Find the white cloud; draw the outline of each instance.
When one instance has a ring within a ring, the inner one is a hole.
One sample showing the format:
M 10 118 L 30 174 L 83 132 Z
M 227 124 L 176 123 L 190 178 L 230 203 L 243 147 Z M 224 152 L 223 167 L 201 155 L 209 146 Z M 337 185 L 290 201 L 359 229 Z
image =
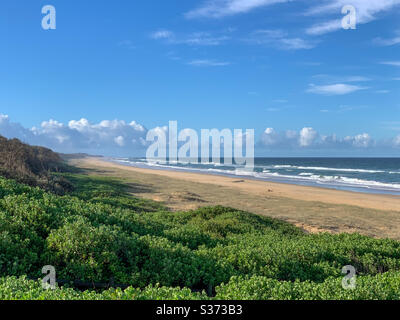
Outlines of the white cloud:
M 225 44 L 232 39 L 232 33 L 234 29 L 227 29 L 217 32 L 195 32 L 187 34 L 177 34 L 170 31 L 159 31 L 152 33 L 151 38 L 158 40 L 162 40 L 166 43 L 172 45 L 206 46 L 217 46 Z M 249 36 L 242 41 L 248 42 L 246 43 L 269 45 L 281 49 L 288 50 L 311 49 L 315 47 L 317 42 L 315 40 L 311 41 L 298 37 L 289 36 L 287 32 L 280 30 L 257 30 L 252 32 L 251 32 Z
M 190 65 L 200 67 L 211 67 L 226 66 L 230 65 L 230 62 L 221 61 L 209 60 L 206 59 L 202 60 L 193 60 L 187 63 Z
M 230 37 L 222 35 L 223 36 L 214 36 L 209 33 L 205 32 L 196 32 L 198 33 L 193 33 L 188 36 L 187 38 L 180 40 L 177 41 L 177 43 L 182 43 L 190 45 L 211 46 L 217 46 L 230 39 Z
M 306 33 L 310 35 L 319 35 L 331 32 L 336 31 L 342 28 L 341 20 L 334 20 L 330 21 L 318 24 L 311 27 L 306 30 Z
M 317 86 L 319 85 L 310 84 L 310 86 L 307 92 L 316 94 L 327 95 L 343 95 L 352 93 L 361 90 L 368 89 L 365 87 L 363 87 L 355 85 L 342 84 L 322 85 Z
M 246 41 L 250 43 L 264 45 L 269 45 L 277 48 L 286 50 L 290 50 L 311 49 L 315 47 L 316 43 L 297 37 L 290 37 L 287 32 L 280 30 L 255 30 Z
M 400 67 L 400 61 L 385 61 L 381 62 L 382 63 L 380 64 L 393 66 Z
M 295 131 L 291 130 L 284 132 L 278 132 L 272 128 L 267 128 L 262 135 L 259 143 L 263 146 L 275 148 L 283 147 L 287 147 L 294 148 L 299 146 L 299 133 Z
M 213 34 L 209 32 L 196 32 L 188 34 L 181 34 L 177 35 L 171 31 L 162 30 L 164 31 L 157 31 L 151 34 L 151 38 L 158 40 L 166 40 L 168 44 L 173 44 L 177 45 L 182 44 L 194 46 L 218 46 L 231 39 L 228 35 L 231 31 L 224 31 Z
M 363 76 L 350 76 L 346 78 L 345 77 L 344 82 L 362 82 L 371 81 L 371 79 Z
M 289 130 L 282 132 L 278 132 L 271 128 L 267 128 L 260 138 L 260 146 L 270 149 L 320 149 L 364 149 L 377 146 L 394 147 L 400 146 L 400 136 L 393 139 L 391 143 L 388 146 L 384 140 L 378 143 L 367 133 L 360 134 L 353 136 L 347 136 L 343 138 L 338 137 L 336 134 L 326 135 L 322 135 L 314 129 L 310 127 L 306 127 L 297 132 L 298 131 Z
M 263 144 L 268 146 L 276 144 L 278 141 L 278 135 L 273 128 L 267 128 L 261 138 Z
M 387 39 L 379 38 L 375 38 L 374 41 L 375 44 L 383 46 L 391 46 L 395 45 L 400 44 L 400 32 L 397 32 L 398 35 L 392 38 Z
M 20 124 L 11 122 L 8 116 L 0 114 L 0 134 L 8 138 L 17 138 L 29 144 L 45 146 L 59 152 L 71 153 L 82 152 L 97 154 L 120 156 L 143 156 L 148 145 L 146 141 L 147 129 L 133 120 L 130 124 L 121 120 L 106 120 L 92 124 L 86 119 L 72 120 L 67 124 L 54 120 L 44 121 L 39 128 L 25 128 Z M 351 148 L 365 149 L 375 147 L 396 148 L 400 147 L 400 134 L 392 138 L 376 142 L 370 135 L 366 133 L 340 138 L 334 134 L 326 136 L 321 134 L 311 127 L 305 127 L 299 131 L 291 130 L 279 132 L 272 128 L 267 128 L 262 135 L 258 145 L 263 148 L 312 149 L 330 149 Z M 156 132 L 168 133 L 168 126 L 154 128 Z
M 125 140 L 123 136 L 119 136 L 114 139 L 114 140 L 117 145 L 121 147 L 125 146 Z M 134 138 L 132 141 L 136 141 Z
M 159 30 L 157 31 L 156 31 L 151 34 L 151 38 L 156 39 L 169 39 L 173 37 L 174 37 L 174 33 L 172 31 L 166 30 Z
M 357 24 L 363 24 L 368 23 L 378 18 L 378 15 L 388 11 L 400 4 L 400 0 L 353 0 L 349 2 L 348 0 L 323 0 L 321 4 L 313 7 L 306 12 L 306 15 L 322 15 L 331 14 L 340 15 L 340 18 L 333 19 L 316 24 L 307 29 L 306 32 L 311 35 L 319 35 L 339 30 L 342 28 L 341 19 L 342 21 L 341 9 L 346 5 L 352 4 L 356 8 L 357 16 Z
M 336 76 L 325 74 L 317 74 L 312 77 L 328 83 L 333 83 L 354 82 L 365 82 L 372 81 L 372 79 L 364 76 L 355 75 L 351 76 Z
M 313 144 L 318 135 L 318 134 L 314 129 L 309 127 L 310 128 L 303 128 L 300 132 L 299 143 L 301 147 L 307 147 Z
M 315 45 L 301 38 L 284 38 L 279 40 L 282 48 L 290 50 L 307 49 L 311 49 L 315 47 Z
M 394 146 L 399 147 L 400 147 L 400 135 L 398 135 L 398 136 L 394 138 L 393 142 Z
M 344 141 L 347 142 L 356 147 L 362 148 L 366 148 L 371 146 L 373 142 L 372 139 L 369 134 L 365 133 L 364 134 L 360 134 L 353 137 L 351 137 L 349 136 L 344 138 Z
M 11 122 L 8 115 L 6 115 L 0 114 L 0 134 L 8 138 L 14 138 L 16 137 L 22 140 L 27 141 L 33 138 L 33 133 L 29 130 L 28 130 L 21 125 L 20 124 Z
M 0 134 L 8 138 L 17 138 L 29 144 L 45 146 L 60 152 L 86 152 L 103 154 L 117 152 L 123 147 L 125 152 L 129 155 L 134 155 L 138 150 L 142 150 L 146 145 L 145 137 L 148 129 L 134 121 L 130 123 L 120 120 L 105 120 L 95 124 L 91 124 L 87 119 L 75 120 L 71 120 L 68 124 L 64 124 L 55 120 L 44 121 L 39 128 L 35 127 L 31 129 L 25 128 L 19 124 L 11 122 L 8 116 L 0 115 Z
M 186 18 L 219 18 L 248 12 L 257 8 L 268 6 L 275 4 L 288 2 L 292 0 L 208 0 L 199 7 L 185 14 Z

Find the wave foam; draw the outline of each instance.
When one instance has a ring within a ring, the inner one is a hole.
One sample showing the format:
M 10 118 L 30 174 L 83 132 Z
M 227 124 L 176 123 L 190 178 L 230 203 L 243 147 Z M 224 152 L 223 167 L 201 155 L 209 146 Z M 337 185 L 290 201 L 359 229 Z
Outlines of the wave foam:
M 263 172 L 248 171 L 243 168 L 241 169 L 236 168 L 232 170 L 224 169 L 217 169 L 213 163 L 208 165 L 214 165 L 214 168 L 196 168 L 188 166 L 183 167 L 161 163 L 154 163 L 138 161 L 130 161 L 119 158 L 112 161 L 127 165 L 138 166 L 144 166 L 157 167 L 172 170 L 187 171 L 209 173 L 213 173 L 238 176 L 248 176 L 264 180 L 271 179 L 277 179 L 281 181 L 296 183 L 310 183 L 329 186 L 342 187 L 352 187 L 363 188 L 387 191 L 400 191 L 400 184 L 396 183 L 388 183 L 371 180 L 366 180 L 362 179 L 345 177 L 340 175 L 320 175 L 309 172 L 303 172 L 296 175 L 287 175 L 276 172 L 271 172 L 271 170 L 267 170 L 265 166 Z M 351 172 L 374 173 L 383 173 L 387 171 L 356 169 L 344 169 L 336 168 L 314 167 L 283 165 L 270 166 L 275 169 L 282 168 L 291 168 L 303 170 L 307 169 L 311 171 L 324 171 Z M 400 173 L 400 172 L 392 172 L 395 173 Z
M 322 167 L 315 167 L 303 166 L 283 165 L 274 165 L 273 168 L 278 169 L 289 169 L 289 168 L 302 170 L 323 171 L 329 171 L 346 172 L 350 172 L 369 173 L 384 173 L 387 171 L 377 170 L 358 169 L 342 168 Z

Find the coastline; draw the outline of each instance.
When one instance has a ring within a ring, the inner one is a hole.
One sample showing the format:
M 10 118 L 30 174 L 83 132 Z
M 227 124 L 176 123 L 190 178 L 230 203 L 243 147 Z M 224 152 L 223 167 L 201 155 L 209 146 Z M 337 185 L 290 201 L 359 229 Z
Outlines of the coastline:
M 259 180 L 266 182 L 274 182 L 280 184 L 287 184 L 337 190 L 371 194 L 383 194 L 400 196 L 400 185 L 390 176 L 400 174 L 400 171 L 385 171 L 388 169 L 366 169 L 350 168 L 352 164 L 347 164 L 349 168 L 329 167 L 331 164 L 326 163 L 318 166 L 314 163 L 299 163 L 283 164 L 279 162 L 280 158 L 264 158 L 273 162 L 256 163 L 254 170 L 247 171 L 235 166 L 227 166 L 212 163 L 204 166 L 191 166 L 175 164 L 163 164 L 155 163 L 149 164 L 145 159 L 111 158 L 103 158 L 109 161 L 115 163 L 139 168 L 159 170 L 168 170 L 172 171 L 207 174 L 211 174 L 239 179 Z M 371 175 L 376 174 L 386 174 L 385 180 L 381 179 L 384 177 L 366 176 L 365 174 Z M 354 175 L 354 172 L 365 176 L 359 177 Z M 290 163 L 287 158 L 284 163 Z M 323 161 L 326 159 L 322 158 L 317 161 Z M 350 160 L 350 158 L 344 158 L 344 160 Z M 318 158 L 308 158 L 314 160 Z M 294 175 L 293 171 L 298 171 Z M 292 158 L 296 160 L 300 159 Z
M 258 214 L 274 217 L 290 222 L 310 232 L 355 232 L 376 237 L 388 237 L 400 239 L 400 197 L 392 195 L 360 193 L 315 187 L 295 185 L 241 178 L 236 178 L 219 175 L 141 168 L 114 163 L 101 158 L 86 158 L 70 160 L 71 165 L 90 170 L 91 174 L 112 176 L 125 180 L 128 185 L 134 183 L 145 189 L 138 192 L 132 191 L 133 195 L 162 202 L 173 210 L 186 210 L 211 205 L 221 205 L 228 206 Z

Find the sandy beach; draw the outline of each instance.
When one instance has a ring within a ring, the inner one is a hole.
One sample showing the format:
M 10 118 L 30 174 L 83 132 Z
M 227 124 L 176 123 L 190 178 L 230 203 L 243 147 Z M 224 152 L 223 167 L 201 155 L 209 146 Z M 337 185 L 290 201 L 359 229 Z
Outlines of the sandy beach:
M 130 192 L 135 196 L 162 202 L 172 210 L 187 210 L 205 206 L 222 205 L 284 220 L 294 224 L 309 232 L 355 232 L 374 237 L 400 239 L 400 196 L 357 193 L 320 188 L 276 183 L 256 180 L 234 178 L 216 175 L 139 168 L 126 166 L 106 161 L 101 158 L 88 158 L 68 160 L 70 164 L 85 170 L 89 175 L 102 175 L 122 179 L 130 188 Z

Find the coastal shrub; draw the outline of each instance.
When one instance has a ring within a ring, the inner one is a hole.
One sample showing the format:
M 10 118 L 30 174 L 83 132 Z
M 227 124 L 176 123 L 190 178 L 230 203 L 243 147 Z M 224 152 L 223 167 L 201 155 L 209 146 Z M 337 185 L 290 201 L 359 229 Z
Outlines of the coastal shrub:
M 93 281 L 95 282 L 113 278 L 120 283 L 130 283 L 135 282 L 138 275 L 138 262 L 140 255 L 140 251 L 137 239 L 134 235 L 126 236 L 118 227 L 111 227 L 103 225 L 99 227 L 93 227 L 87 219 L 80 217 L 73 222 L 67 224 L 51 233 L 47 240 L 47 258 L 48 264 L 52 265 L 58 270 L 58 275 L 63 279 L 81 279 Z
M 130 287 L 124 290 L 118 289 L 110 289 L 99 292 L 93 290 L 79 291 L 66 287 L 58 287 L 54 290 L 43 290 L 41 281 L 28 280 L 24 277 L 17 278 L 15 277 L 5 277 L 0 279 L 0 300 L 209 300 L 205 292 L 193 292 L 187 288 L 178 288 L 164 287 L 157 285 L 151 285 L 143 289 Z
M 381 274 L 374 276 L 360 276 L 356 278 L 356 285 L 354 289 L 344 289 L 342 285 L 342 278 L 329 278 L 321 283 L 317 283 L 309 281 L 301 282 L 297 280 L 293 282 L 281 281 L 260 276 L 246 277 L 232 277 L 228 284 L 223 284 L 216 288 L 216 299 L 241 300 L 400 300 L 400 272 L 390 272 L 385 274 Z
M 105 283 L 112 281 L 132 287 L 128 291 L 116 290 L 82 293 L 64 288 L 59 289 L 60 299 L 78 298 L 121 299 L 119 298 L 152 299 L 167 297 L 204 298 L 191 292 L 204 291 L 217 294 L 216 298 L 265 299 L 360 299 L 374 298 L 395 299 L 399 298 L 396 292 L 399 282 L 400 262 L 400 242 L 388 239 L 376 239 L 356 234 L 306 234 L 300 229 L 281 221 L 229 208 L 217 207 L 208 207 L 185 212 L 171 212 L 157 204 L 130 196 L 121 182 L 114 179 L 68 174 L 68 179 L 74 183 L 74 191 L 63 197 L 35 187 L 31 187 L 0 177 L 0 275 L 4 284 L 0 289 L 6 298 L 58 298 L 50 293 L 40 291 L 35 283 L 9 276 L 36 278 L 42 277 L 41 270 L 44 265 L 55 265 L 58 279 L 69 281 L 76 280 Z M 341 285 L 342 267 L 346 265 L 352 265 L 357 269 L 359 284 L 354 292 L 343 291 Z M 4 286 L 15 287 L 18 293 L 13 296 Z
M 28 280 L 24 277 L 8 277 L 0 278 L 0 300 L 379 300 L 400 300 L 400 274 L 396 271 L 374 276 L 363 276 L 357 277 L 356 288 L 351 290 L 342 288 L 342 278 L 328 278 L 322 283 L 314 283 L 310 281 L 301 282 L 297 281 L 293 282 L 283 281 L 258 276 L 248 277 L 234 277 L 227 283 L 216 287 L 216 297 L 210 297 L 204 292 L 193 292 L 190 288 L 168 287 L 157 285 L 150 285 L 143 289 L 131 287 L 124 290 L 111 288 L 100 292 L 92 290 L 78 291 L 68 287 L 58 287 L 54 290 L 43 290 L 41 281 Z

